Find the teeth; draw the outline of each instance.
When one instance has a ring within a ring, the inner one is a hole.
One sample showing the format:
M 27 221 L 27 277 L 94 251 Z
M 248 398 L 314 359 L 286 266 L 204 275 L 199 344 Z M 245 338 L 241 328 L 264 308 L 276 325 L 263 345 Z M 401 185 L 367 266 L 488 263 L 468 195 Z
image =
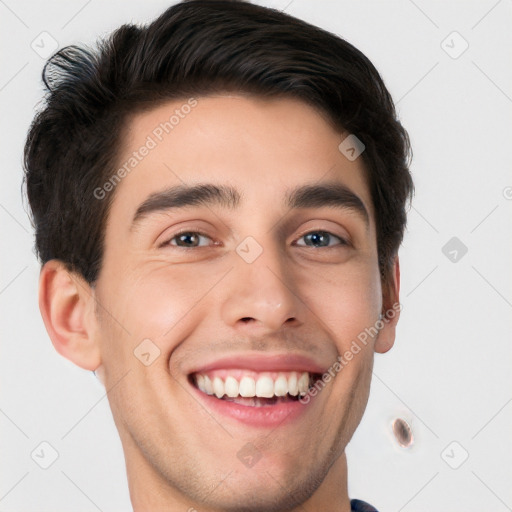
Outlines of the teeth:
M 213 380 L 213 388 L 214 394 L 218 397 L 216 398 L 220 398 L 225 394 L 224 391 L 224 384 L 223 380 L 216 376 Z
M 206 392 L 205 385 L 204 387 L 205 376 L 198 374 L 196 378 L 197 387 L 203 392 Z M 207 376 L 206 378 L 208 378 Z
M 204 376 L 204 390 L 207 394 L 212 395 L 213 395 L 213 388 L 212 383 L 209 377 L 208 376 Z
M 273 397 L 274 393 L 274 381 L 269 377 L 263 376 L 258 379 L 256 386 L 256 396 L 259 397 L 269 398 Z
M 287 394 L 288 392 L 288 383 L 286 377 L 283 375 L 279 375 L 274 384 L 274 394 L 277 396 L 283 396 Z
M 297 373 L 293 372 L 292 373 L 288 379 L 288 390 L 289 394 L 293 396 L 297 396 L 298 394 L 298 384 Z
M 254 397 L 268 398 L 277 397 L 282 397 L 288 394 L 292 396 L 304 396 L 308 391 L 310 385 L 311 377 L 308 372 L 278 372 L 280 373 L 271 375 L 267 373 L 255 377 L 246 374 L 239 379 L 232 375 L 228 375 L 224 379 L 218 376 L 211 378 L 207 375 L 201 374 L 195 374 L 196 383 L 197 387 L 203 392 L 209 395 L 215 395 L 218 399 L 226 395 L 231 398 L 235 398 L 239 396 L 247 398 Z M 240 375 L 241 371 L 234 370 L 233 374 Z
M 299 395 L 304 396 L 307 392 L 309 388 L 309 377 L 307 373 L 303 373 L 299 379 L 298 384 Z
M 225 381 L 225 387 L 224 385 L 226 395 L 229 397 L 237 397 L 239 393 L 239 384 L 237 380 L 231 376 L 228 376 Z
M 239 391 L 240 396 L 245 397 L 254 397 L 256 394 L 256 384 L 254 379 L 250 377 L 243 377 L 240 382 Z

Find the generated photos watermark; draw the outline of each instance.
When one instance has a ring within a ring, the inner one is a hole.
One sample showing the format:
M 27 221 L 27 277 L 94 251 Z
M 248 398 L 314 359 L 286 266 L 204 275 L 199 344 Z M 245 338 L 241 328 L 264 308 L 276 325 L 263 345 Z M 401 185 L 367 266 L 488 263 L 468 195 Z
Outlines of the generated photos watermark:
M 132 154 L 102 186 L 95 188 L 93 194 L 96 199 L 103 200 L 120 182 L 125 177 L 133 171 L 146 156 L 163 140 L 166 135 L 170 134 L 175 127 L 187 116 L 198 103 L 197 99 L 192 97 L 185 103 L 175 110 L 169 119 L 158 124 L 147 137 L 143 145 L 138 148 L 138 150 L 132 152 Z
M 401 303 L 394 303 L 392 307 L 386 311 L 384 315 L 381 315 L 377 321 L 370 327 L 368 327 L 358 334 L 357 339 L 352 341 L 350 349 L 345 351 L 343 355 L 339 355 L 334 363 L 323 373 L 322 377 L 315 382 L 308 392 L 299 398 L 299 402 L 306 405 L 310 402 L 312 397 L 314 397 L 325 387 L 327 383 L 334 379 L 339 372 L 361 351 L 360 343 L 366 346 L 369 339 L 373 339 L 385 325 L 385 319 L 393 319 L 402 308 Z

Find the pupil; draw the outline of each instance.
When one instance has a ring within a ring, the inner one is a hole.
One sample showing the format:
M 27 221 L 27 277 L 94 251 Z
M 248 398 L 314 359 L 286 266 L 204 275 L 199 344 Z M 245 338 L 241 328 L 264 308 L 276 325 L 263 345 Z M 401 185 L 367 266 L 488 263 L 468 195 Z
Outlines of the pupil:
M 328 234 L 324 232 L 318 232 L 307 235 L 308 236 L 311 243 L 307 243 L 307 245 L 313 245 L 320 242 L 325 242 L 325 243 L 321 245 L 325 245 L 328 244 Z
M 197 236 L 191 233 L 185 233 L 179 236 L 180 240 L 184 242 L 186 244 L 184 245 L 189 245 L 190 239 L 195 237 Z M 197 244 L 192 243 L 192 245 L 196 245 Z

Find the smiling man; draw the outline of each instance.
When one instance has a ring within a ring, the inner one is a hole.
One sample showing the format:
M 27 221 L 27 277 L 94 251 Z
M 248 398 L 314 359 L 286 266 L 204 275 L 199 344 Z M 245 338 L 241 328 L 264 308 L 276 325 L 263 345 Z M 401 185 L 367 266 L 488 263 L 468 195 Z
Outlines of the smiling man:
M 104 384 L 125 455 L 133 511 L 372 511 L 373 506 L 348 496 L 345 448 L 363 416 L 368 398 L 375 352 L 384 353 L 393 346 L 400 307 L 398 251 L 406 223 L 405 207 L 414 187 L 408 169 L 409 143 L 382 80 L 368 59 L 344 40 L 283 13 L 243 2 L 195 0 L 174 5 L 148 27 L 122 26 L 94 53 L 75 47 L 64 48 L 48 62 L 43 75 L 49 91 L 47 103 L 31 127 L 25 151 L 26 185 L 36 231 L 36 246 L 42 262 L 39 302 L 46 328 L 57 351 L 82 368 L 95 371 Z

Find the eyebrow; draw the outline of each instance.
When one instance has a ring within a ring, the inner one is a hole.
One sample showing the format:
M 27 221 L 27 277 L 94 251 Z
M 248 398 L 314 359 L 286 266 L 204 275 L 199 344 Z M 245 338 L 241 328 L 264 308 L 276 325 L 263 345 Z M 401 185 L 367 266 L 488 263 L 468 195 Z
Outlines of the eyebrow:
M 236 210 L 240 205 L 242 194 L 234 187 L 227 185 L 218 185 L 207 183 L 190 186 L 186 185 L 178 185 L 152 194 L 137 208 L 132 221 L 131 229 L 144 218 L 153 213 L 160 213 L 192 206 L 219 206 L 231 210 Z M 314 185 L 303 185 L 287 191 L 284 202 L 284 206 L 290 209 L 297 209 L 330 207 L 350 211 L 356 214 L 369 226 L 369 214 L 361 198 L 346 186 L 337 182 L 328 182 Z

